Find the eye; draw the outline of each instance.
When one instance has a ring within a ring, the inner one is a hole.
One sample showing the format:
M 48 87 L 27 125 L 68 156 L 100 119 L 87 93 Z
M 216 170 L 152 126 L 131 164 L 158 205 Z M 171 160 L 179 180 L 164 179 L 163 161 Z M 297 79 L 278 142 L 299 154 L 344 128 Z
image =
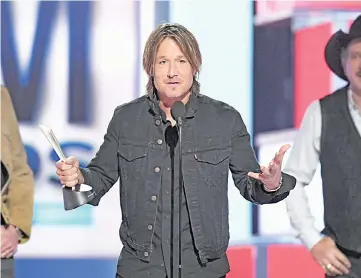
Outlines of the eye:
M 357 55 L 354 53 L 350 55 L 350 57 L 352 60 L 357 58 Z
M 182 59 L 181 58 L 180 63 L 186 63 L 186 60 Z
M 163 65 L 167 62 L 165 60 L 161 60 L 159 63 L 159 64 Z
M 349 57 L 350 57 L 351 60 L 355 60 L 356 59 L 361 58 L 361 54 L 356 52 L 352 53 L 351 53 Z

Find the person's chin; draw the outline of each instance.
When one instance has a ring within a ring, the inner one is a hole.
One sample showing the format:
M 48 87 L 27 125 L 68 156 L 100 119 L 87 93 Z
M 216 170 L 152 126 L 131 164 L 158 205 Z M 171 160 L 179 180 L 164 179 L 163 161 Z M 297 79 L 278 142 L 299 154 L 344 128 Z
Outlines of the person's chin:
M 171 91 L 173 92 L 166 92 L 165 96 L 168 98 L 180 98 L 185 94 L 180 93 L 176 91 Z
M 169 90 L 164 90 L 163 93 L 159 94 L 162 96 L 160 97 L 171 99 L 180 99 L 184 98 L 187 94 L 188 93 L 184 93 L 183 90 L 175 89 L 177 90 L 171 90 L 167 89 Z

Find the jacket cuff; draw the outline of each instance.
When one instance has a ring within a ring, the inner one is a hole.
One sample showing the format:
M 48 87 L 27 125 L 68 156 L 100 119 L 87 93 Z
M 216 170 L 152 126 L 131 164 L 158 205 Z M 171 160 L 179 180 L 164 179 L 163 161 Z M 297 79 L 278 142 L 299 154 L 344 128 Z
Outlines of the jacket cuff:
M 22 244 L 28 241 L 30 237 L 30 236 L 21 229 L 21 227 L 14 222 L 12 220 L 12 222 L 7 225 L 9 225 L 14 226 L 18 234 L 18 238 L 19 244 Z

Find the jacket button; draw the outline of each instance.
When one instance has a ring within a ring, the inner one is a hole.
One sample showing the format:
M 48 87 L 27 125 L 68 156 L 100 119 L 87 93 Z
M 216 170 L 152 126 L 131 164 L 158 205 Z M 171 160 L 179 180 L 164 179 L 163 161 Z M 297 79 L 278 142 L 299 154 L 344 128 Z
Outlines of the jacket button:
M 154 171 L 157 173 L 160 172 L 160 167 L 155 167 Z
M 163 143 L 162 139 L 158 139 L 157 141 L 158 145 L 161 145 Z
M 144 252 L 144 256 L 147 257 L 149 256 L 149 253 L 148 252 Z
M 152 230 L 153 226 L 152 225 L 148 225 L 148 230 Z
M 160 124 L 160 120 L 158 118 L 155 122 L 156 126 L 159 126 Z
M 154 201 L 158 200 L 157 199 L 157 196 L 153 195 L 152 197 L 151 195 L 151 200 Z

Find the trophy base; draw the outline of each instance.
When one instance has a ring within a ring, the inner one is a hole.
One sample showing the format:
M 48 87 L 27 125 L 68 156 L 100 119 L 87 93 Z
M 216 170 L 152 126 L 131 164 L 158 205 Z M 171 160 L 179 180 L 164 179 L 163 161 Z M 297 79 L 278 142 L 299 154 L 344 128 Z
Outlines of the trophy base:
M 76 186 L 72 188 L 63 186 L 62 190 L 63 194 L 64 209 L 67 210 L 72 210 L 81 206 L 87 203 L 92 200 L 95 196 L 95 192 L 94 191 L 90 186 L 83 184 Z

